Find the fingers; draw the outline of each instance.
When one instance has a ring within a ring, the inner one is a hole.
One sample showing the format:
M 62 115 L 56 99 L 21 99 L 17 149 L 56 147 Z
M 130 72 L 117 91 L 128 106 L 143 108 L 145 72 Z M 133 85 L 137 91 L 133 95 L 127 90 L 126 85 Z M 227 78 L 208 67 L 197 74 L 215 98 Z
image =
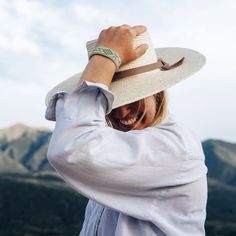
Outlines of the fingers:
M 137 58 L 143 55 L 146 51 L 148 49 L 148 45 L 147 44 L 143 44 L 139 46 L 135 49 L 136 58 Z
M 113 26 L 108 28 L 108 30 L 115 30 L 119 29 L 117 30 L 122 29 L 120 30 L 124 29 L 123 30 L 125 29 L 129 31 L 133 37 L 135 37 L 146 31 L 147 29 L 146 27 L 142 25 L 138 25 L 131 27 L 131 26 L 127 24 L 122 24 L 124 25 L 121 25 L 117 27 Z
M 131 28 L 131 26 L 127 24 L 124 24 L 119 27 Z
M 146 31 L 147 29 L 146 27 L 142 25 L 138 25 L 131 27 L 131 26 L 127 24 L 122 24 L 124 25 L 110 27 L 107 29 L 103 30 L 100 34 L 97 42 L 97 46 L 101 46 L 109 48 L 117 52 L 121 59 L 122 64 L 126 64 L 131 61 L 143 55 L 146 51 L 148 47 L 148 45 L 144 44 L 140 45 L 136 48 L 134 50 L 133 45 L 134 39 L 142 33 Z
M 132 36 L 137 36 L 146 31 L 147 29 L 145 26 L 141 25 L 138 25 L 131 27 L 131 29 L 130 29 L 132 34 L 134 35 Z

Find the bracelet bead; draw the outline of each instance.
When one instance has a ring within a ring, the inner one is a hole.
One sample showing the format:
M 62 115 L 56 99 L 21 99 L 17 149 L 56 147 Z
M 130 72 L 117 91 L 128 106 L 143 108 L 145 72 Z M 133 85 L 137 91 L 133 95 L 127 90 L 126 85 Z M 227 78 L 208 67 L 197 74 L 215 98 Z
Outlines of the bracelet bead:
M 116 52 L 109 48 L 103 47 L 96 47 L 91 54 L 90 53 L 89 59 L 94 55 L 101 55 L 108 58 L 113 61 L 116 66 L 116 71 L 118 71 L 120 67 L 121 63 L 121 60 L 119 56 Z

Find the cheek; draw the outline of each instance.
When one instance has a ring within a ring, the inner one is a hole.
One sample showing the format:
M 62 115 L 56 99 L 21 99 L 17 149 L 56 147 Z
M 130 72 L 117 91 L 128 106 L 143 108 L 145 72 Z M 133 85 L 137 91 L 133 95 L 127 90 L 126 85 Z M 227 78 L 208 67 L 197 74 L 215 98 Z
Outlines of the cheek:
M 150 112 L 146 115 L 145 124 L 147 125 L 151 124 L 153 122 L 155 115 L 155 113 L 154 112 Z

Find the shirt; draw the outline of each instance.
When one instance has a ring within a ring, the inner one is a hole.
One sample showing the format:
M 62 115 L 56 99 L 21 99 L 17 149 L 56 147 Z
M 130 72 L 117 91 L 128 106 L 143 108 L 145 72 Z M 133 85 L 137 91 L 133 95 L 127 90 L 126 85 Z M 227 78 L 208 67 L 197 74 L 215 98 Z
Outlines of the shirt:
M 206 176 L 207 169 L 204 162 L 204 156 L 201 144 L 192 132 L 179 122 L 175 121 L 170 114 L 162 124 L 140 130 L 133 130 L 126 132 L 113 129 L 106 125 L 105 114 L 111 111 L 113 96 L 105 85 L 88 82 L 84 82 L 70 94 L 60 93 L 53 96 L 49 103 L 46 113 L 46 119 L 57 121 L 50 141 L 47 155 L 49 161 L 66 182 L 81 194 L 90 199 L 86 208 L 85 217 L 80 236 L 146 236 L 158 235 L 179 236 L 200 236 L 205 235 L 204 224 L 206 216 L 207 187 Z

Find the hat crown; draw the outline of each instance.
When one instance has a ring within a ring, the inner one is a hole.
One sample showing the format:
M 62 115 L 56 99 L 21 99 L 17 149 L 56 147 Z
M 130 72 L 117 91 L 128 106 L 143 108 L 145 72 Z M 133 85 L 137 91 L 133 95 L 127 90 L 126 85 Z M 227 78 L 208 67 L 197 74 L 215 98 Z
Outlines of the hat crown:
M 156 54 L 155 49 L 151 40 L 151 39 L 150 35 L 148 31 L 146 31 L 133 39 L 133 47 L 134 49 L 141 45 L 142 44 L 147 44 L 148 46 L 148 48 L 144 54 L 140 57 L 135 60 L 131 61 L 131 62 L 121 66 L 118 71 L 118 72 L 143 66 L 154 63 L 157 61 L 157 57 Z M 87 42 L 86 44 L 88 55 L 89 58 L 90 56 L 95 49 L 96 48 L 97 38 L 96 40 L 92 40 Z

